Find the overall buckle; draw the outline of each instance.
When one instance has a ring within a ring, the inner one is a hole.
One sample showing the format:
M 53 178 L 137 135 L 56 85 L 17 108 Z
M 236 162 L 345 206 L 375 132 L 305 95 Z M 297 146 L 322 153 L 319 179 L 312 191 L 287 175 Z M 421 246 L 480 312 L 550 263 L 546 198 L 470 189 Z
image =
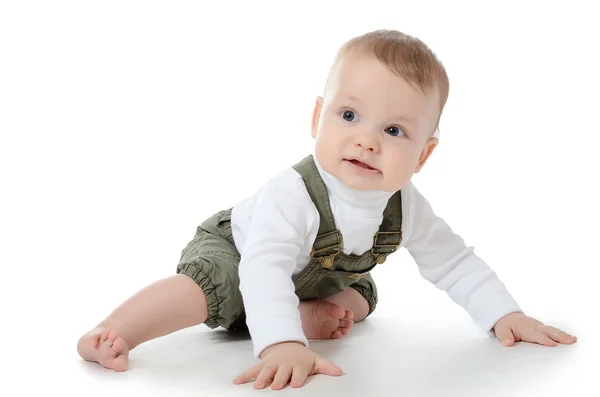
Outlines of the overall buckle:
M 337 233 L 337 243 L 315 250 L 313 245 L 310 255 L 311 259 L 316 259 L 320 262 L 322 266 L 326 268 L 330 268 L 333 264 L 334 259 L 338 255 L 341 250 L 341 247 L 343 243 L 343 239 L 341 234 L 338 230 L 334 230 L 336 231 L 324 233 L 317 236 L 315 241 L 317 241 L 321 238 L 329 236 Z M 334 252 L 321 256 L 321 253 L 330 251 L 334 249 Z
M 402 231 L 396 232 L 384 232 L 378 231 L 373 238 L 374 242 L 373 247 L 370 252 L 375 258 L 377 264 L 383 264 L 386 260 L 388 255 L 396 251 L 397 248 L 400 244 L 402 240 Z M 380 235 L 395 235 L 399 235 L 398 244 L 378 244 L 378 239 Z M 390 251 L 381 253 L 375 251 L 376 248 L 390 249 Z

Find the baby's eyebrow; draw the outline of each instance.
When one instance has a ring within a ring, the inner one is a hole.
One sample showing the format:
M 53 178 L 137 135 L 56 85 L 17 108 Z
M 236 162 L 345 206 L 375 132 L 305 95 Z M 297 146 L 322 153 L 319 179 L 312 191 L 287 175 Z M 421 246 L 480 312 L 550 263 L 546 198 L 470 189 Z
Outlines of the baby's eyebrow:
M 345 98 L 349 100 L 358 102 L 362 102 L 360 98 L 350 95 L 345 95 Z
M 401 115 L 397 115 L 399 116 L 392 117 L 392 120 L 401 120 L 412 125 L 415 125 L 415 120 L 406 116 Z

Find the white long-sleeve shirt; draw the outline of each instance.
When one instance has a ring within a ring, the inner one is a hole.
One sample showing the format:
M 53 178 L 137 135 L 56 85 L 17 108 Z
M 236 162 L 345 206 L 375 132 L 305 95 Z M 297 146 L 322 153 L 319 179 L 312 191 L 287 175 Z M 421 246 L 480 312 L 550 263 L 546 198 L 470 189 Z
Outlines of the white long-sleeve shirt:
M 319 214 L 308 193 L 300 174 L 291 167 L 284 170 L 264 185 L 253 195 L 235 205 L 232 211 L 232 233 L 237 248 L 241 255 L 239 267 L 240 288 L 244 301 L 248 328 L 252 338 L 255 357 L 259 356 L 263 349 L 273 344 L 286 341 L 299 341 L 308 346 L 308 341 L 303 333 L 298 307 L 299 301 L 291 278 L 302 271 L 310 261 L 309 255 L 319 227 Z M 477 325 L 485 331 L 490 331 L 496 321 L 505 315 L 521 309 L 491 268 L 475 254 L 473 248 L 465 246 L 463 239 L 452 231 L 443 219 L 435 215 L 430 205 L 410 181 L 402 190 L 402 222 L 403 238 L 399 248 L 406 248 L 417 264 L 421 275 L 440 289 L 446 291 L 450 298 L 465 309 Z M 350 188 L 321 168 L 315 160 L 318 170 L 328 190 L 332 212 L 337 226 L 344 238 L 343 253 L 360 255 L 372 247 L 374 235 L 379 228 L 387 202 L 393 193 L 377 191 L 362 191 Z

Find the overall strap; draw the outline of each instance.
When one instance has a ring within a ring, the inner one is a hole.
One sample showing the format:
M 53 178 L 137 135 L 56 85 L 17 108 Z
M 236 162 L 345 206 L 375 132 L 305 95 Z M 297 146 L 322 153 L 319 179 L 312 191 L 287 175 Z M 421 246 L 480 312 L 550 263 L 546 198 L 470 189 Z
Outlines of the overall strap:
M 373 238 L 374 242 L 370 253 L 375 257 L 377 263 L 381 264 L 385 262 L 387 255 L 394 253 L 402 241 L 402 214 L 401 191 L 396 191 L 389 200 L 383 214 L 383 220 L 378 231 Z
M 292 167 L 302 176 L 308 192 L 320 216 L 320 220 L 318 232 L 311 253 L 311 258 L 318 260 L 325 268 L 332 267 L 335 256 L 341 251 L 343 242 L 342 235 L 336 227 L 334 218 L 331 210 L 329 196 L 327 189 L 321 177 L 315 164 L 313 156 L 309 155 Z

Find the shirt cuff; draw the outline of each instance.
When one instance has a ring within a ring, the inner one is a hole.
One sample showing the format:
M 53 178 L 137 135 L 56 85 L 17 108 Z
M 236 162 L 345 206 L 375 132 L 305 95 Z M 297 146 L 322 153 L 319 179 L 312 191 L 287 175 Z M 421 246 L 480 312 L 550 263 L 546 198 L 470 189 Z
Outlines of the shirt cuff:
M 468 303 L 466 309 L 477 326 L 481 328 L 484 332 L 490 332 L 498 320 L 508 314 L 516 312 L 523 312 L 517 303 L 506 289 L 502 283 L 496 280 L 496 286 L 488 284 L 472 294 Z
M 258 324 L 248 328 L 252 337 L 255 358 L 258 358 L 264 349 L 274 344 L 284 342 L 291 341 L 302 342 L 307 348 L 309 344 L 303 332 L 300 319 L 285 317 L 275 317 L 263 320 Z

